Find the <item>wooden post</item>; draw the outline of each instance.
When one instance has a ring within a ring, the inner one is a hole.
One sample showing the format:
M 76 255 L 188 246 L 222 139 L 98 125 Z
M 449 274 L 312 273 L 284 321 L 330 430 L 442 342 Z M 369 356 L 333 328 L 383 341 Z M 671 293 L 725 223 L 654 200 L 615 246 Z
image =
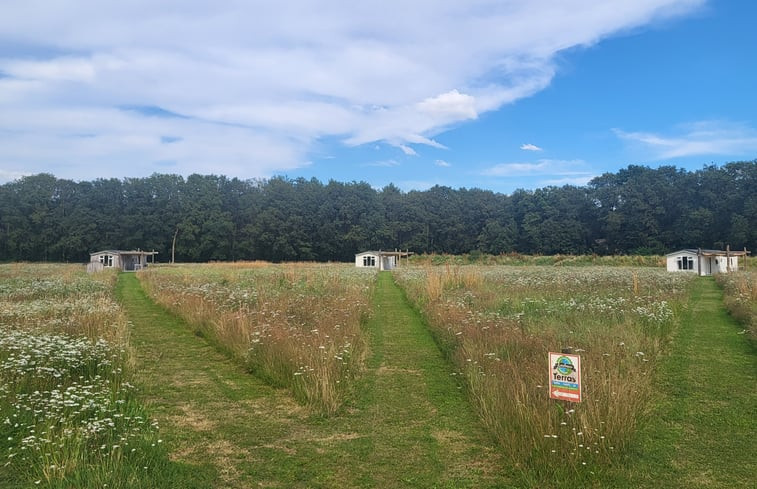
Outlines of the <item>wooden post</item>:
M 702 251 L 701 253 L 701 248 L 698 248 L 697 255 L 697 260 L 698 268 L 697 272 L 699 276 L 700 276 L 704 275 L 702 273 L 701 264 L 702 262 L 701 257 Z

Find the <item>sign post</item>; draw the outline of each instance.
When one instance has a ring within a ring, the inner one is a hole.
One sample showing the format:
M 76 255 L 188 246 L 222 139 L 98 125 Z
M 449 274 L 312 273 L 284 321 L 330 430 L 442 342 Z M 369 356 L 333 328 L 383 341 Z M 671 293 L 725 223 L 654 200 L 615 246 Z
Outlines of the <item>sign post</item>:
M 550 398 L 555 399 L 573 402 L 581 402 L 581 386 L 580 363 L 580 356 L 572 354 L 549 352 L 549 361 L 550 375 L 549 373 Z

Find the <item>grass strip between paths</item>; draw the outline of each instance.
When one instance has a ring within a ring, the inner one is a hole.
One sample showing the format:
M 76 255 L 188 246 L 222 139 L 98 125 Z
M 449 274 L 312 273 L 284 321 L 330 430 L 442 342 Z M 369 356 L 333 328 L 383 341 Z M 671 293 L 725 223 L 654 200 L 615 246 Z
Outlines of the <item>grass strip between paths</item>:
M 659 389 L 662 395 L 629 455 L 621 479 L 614 487 L 687 488 L 753 488 L 757 472 L 757 449 L 754 444 L 757 431 L 757 358 L 753 345 L 739 332 L 743 330 L 727 313 L 722 302 L 722 292 L 711 277 L 697 279 L 693 287 L 690 308 L 675 337 L 670 355 L 663 365 L 659 377 Z
M 175 459 L 196 467 L 199 480 L 207 480 L 207 487 L 375 487 L 379 488 L 412 487 L 424 488 L 509 487 L 501 472 L 502 460 L 491 445 L 418 313 L 411 308 L 388 272 L 378 275 L 374 315 L 366 326 L 371 348 L 368 364 L 351 401 L 340 415 L 328 418 L 312 416 L 284 391 L 272 388 L 245 371 L 193 333 L 191 327 L 147 298 L 135 274 L 121 274 L 117 292 L 132 324 L 131 341 L 135 349 L 139 384 L 161 426 Z

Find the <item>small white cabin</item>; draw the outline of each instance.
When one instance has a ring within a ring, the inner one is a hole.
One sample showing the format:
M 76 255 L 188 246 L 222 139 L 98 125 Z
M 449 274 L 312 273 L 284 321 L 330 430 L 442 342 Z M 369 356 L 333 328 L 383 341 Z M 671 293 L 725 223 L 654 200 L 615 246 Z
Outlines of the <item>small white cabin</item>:
M 744 251 L 689 249 L 685 249 L 675 252 L 666 255 L 667 271 L 672 272 L 691 272 L 696 273 L 701 276 L 707 276 L 719 273 L 726 273 L 737 271 L 739 266 L 738 257 L 745 256 L 750 252 Z
M 392 252 L 384 251 L 366 251 L 355 255 L 355 266 L 359 268 L 372 268 L 380 270 L 391 270 L 398 267 L 400 259 L 409 257 L 412 253 L 405 251 L 396 251 Z
M 90 253 L 90 262 L 87 266 L 87 271 L 92 272 L 112 268 L 120 269 L 123 271 L 136 271 L 147 267 L 148 263 L 148 257 L 152 257 L 154 263 L 154 257 L 158 252 L 153 251 L 149 252 L 141 251 L 104 250 L 98 252 Z

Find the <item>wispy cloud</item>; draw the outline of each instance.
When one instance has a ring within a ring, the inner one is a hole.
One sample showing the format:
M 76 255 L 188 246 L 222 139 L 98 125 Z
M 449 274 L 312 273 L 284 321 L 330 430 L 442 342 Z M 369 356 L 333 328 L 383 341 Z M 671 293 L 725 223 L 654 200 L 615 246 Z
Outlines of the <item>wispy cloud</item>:
M 520 147 L 521 150 L 530 151 L 534 151 L 538 152 L 543 150 L 541 147 L 528 143 L 524 144 L 523 143 Z
M 481 174 L 485 176 L 500 177 L 541 176 L 547 175 L 564 176 L 572 176 L 576 178 L 588 175 L 591 173 L 586 162 L 582 160 L 568 160 L 542 159 L 535 162 L 519 162 L 498 164 L 483 170 Z
M 401 144 L 400 143 L 399 147 L 404 153 L 405 155 L 412 156 L 417 156 L 417 152 L 411 147 L 407 145 Z
M 406 192 L 413 190 L 423 191 L 429 189 L 434 186 L 440 183 L 436 182 L 422 180 L 405 180 L 399 181 L 396 185 L 402 190 Z
M 584 176 L 574 177 L 568 177 L 553 179 L 549 179 L 539 181 L 540 186 L 561 186 L 565 185 L 584 186 L 588 184 L 591 180 L 598 175 L 588 174 Z
M 444 160 L 438 159 L 437 159 L 434 164 L 437 166 L 441 167 L 445 167 L 445 168 L 453 166 L 448 162 Z
M 0 168 L 0 183 L 5 183 L 11 181 L 16 180 L 25 176 L 31 175 L 32 173 L 19 170 L 8 170 Z
M 678 126 L 669 134 L 663 134 L 648 132 L 628 132 L 618 129 L 614 129 L 614 133 L 621 139 L 638 146 L 647 151 L 656 159 L 665 159 L 690 156 L 713 155 L 735 156 L 740 155 L 753 155 L 757 148 L 757 130 L 745 125 L 719 121 L 706 121 Z
M 387 159 L 389 160 L 384 160 L 366 163 L 362 166 L 373 167 L 395 167 L 400 166 L 399 162 L 393 159 Z
M 5 0 L 0 27 L 6 46 L 35 46 L 34 52 L 4 50 L 0 69 L 0 161 L 35 171 L 51 171 L 46 162 L 58 161 L 67 173 L 59 176 L 89 178 L 95 165 L 100 176 L 117 176 L 122 172 L 151 174 L 154 161 L 175 161 L 177 172 L 212 171 L 244 177 L 257 177 L 306 165 L 311 151 L 325 138 L 349 145 L 384 142 L 415 153 L 411 145 L 444 146 L 434 138 L 445 130 L 546 88 L 555 74 L 554 56 L 570 47 L 590 45 L 617 32 L 690 11 L 704 0 L 652 0 L 598 5 L 594 0 L 536 2 L 525 0 L 507 2 L 440 0 L 433 3 L 392 0 L 376 3 L 338 1 L 298 2 L 298 16 L 293 16 L 287 3 L 235 2 L 199 2 L 177 9 L 175 2 L 153 2 L 146 11 L 143 2 L 125 2 L 94 9 L 89 1 Z M 74 132 L 94 135 L 86 141 L 65 139 L 62 135 Z M 170 145 L 160 142 L 166 133 L 178 139 Z

